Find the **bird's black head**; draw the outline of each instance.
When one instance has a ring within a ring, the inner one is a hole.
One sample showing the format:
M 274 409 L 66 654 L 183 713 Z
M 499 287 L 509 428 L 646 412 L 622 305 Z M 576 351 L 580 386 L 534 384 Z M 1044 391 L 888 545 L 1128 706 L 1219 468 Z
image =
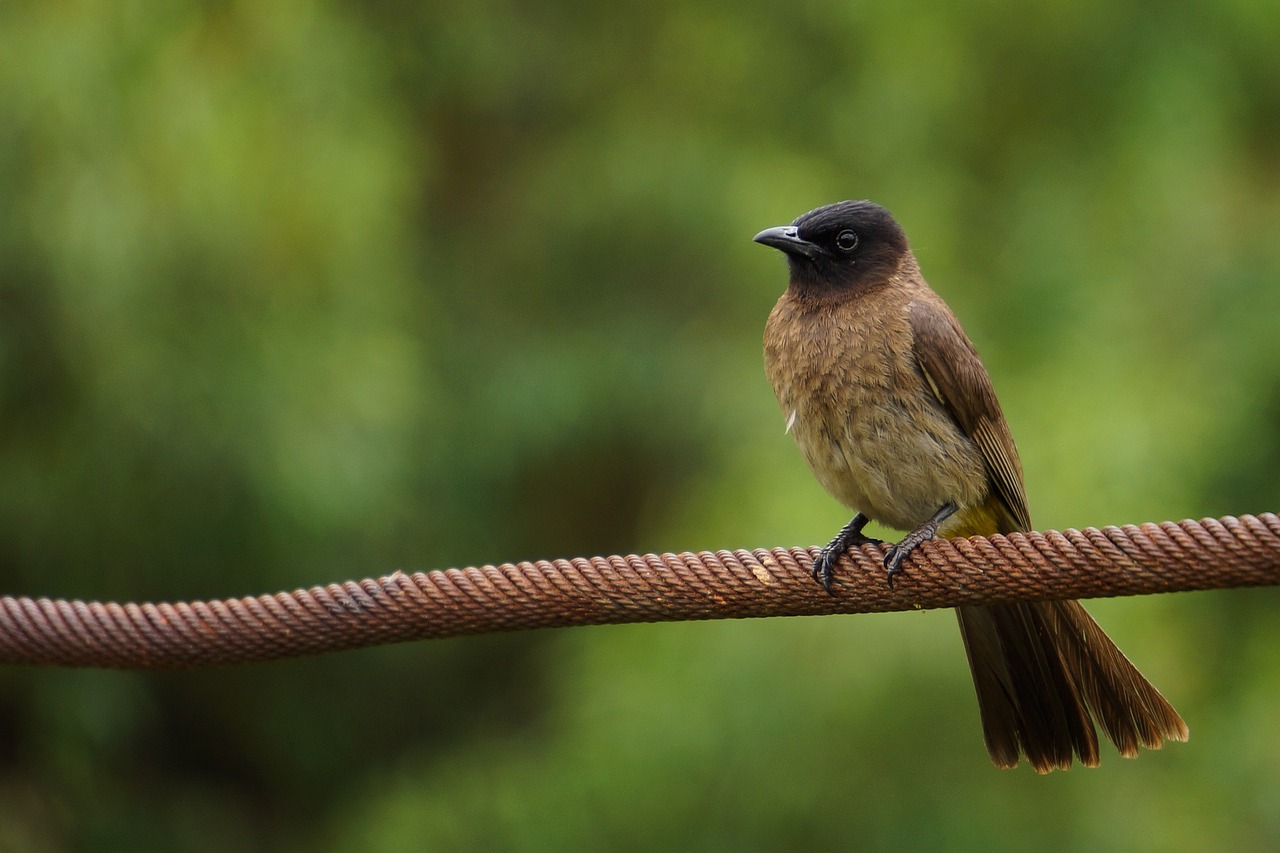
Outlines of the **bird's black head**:
M 898 268 L 909 252 L 906 236 L 889 212 L 875 203 L 864 201 L 843 201 L 815 209 L 798 217 L 791 225 L 766 229 L 755 236 L 754 241 L 779 249 L 788 256 L 792 285 L 817 291 L 874 285 L 885 282 Z

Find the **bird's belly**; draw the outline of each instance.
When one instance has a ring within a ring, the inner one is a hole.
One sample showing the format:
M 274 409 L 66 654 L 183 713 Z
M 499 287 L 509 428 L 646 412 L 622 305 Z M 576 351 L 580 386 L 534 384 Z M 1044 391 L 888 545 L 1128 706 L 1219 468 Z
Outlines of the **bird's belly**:
M 858 406 L 848 411 L 797 411 L 792 431 L 812 471 L 823 486 L 843 504 L 900 531 L 913 529 L 950 501 L 961 507 L 977 505 L 986 498 L 988 478 L 979 450 L 941 409 L 906 405 L 892 398 L 883 403 Z

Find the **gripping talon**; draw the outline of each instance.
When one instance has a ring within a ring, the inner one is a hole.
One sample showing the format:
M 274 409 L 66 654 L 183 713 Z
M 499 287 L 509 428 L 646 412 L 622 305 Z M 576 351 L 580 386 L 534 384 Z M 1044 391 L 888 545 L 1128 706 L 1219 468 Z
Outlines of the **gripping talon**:
M 834 595 L 833 586 L 835 568 L 840 559 L 850 548 L 868 544 L 882 544 L 880 540 L 863 535 L 862 531 L 869 519 L 859 512 L 822 550 L 813 565 L 812 575 L 817 582 L 821 584 L 827 593 Z
M 895 576 L 899 574 L 905 561 L 915 548 L 925 541 L 934 538 L 941 523 L 957 511 L 957 507 L 952 501 L 944 505 L 925 522 L 913 530 L 886 553 L 884 560 L 889 588 L 893 589 Z

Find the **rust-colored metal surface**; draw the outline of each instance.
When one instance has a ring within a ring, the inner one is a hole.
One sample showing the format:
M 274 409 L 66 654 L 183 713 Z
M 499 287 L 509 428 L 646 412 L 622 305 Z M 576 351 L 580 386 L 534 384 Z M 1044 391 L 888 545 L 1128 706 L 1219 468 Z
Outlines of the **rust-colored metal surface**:
M 817 548 L 616 556 L 528 562 L 381 577 L 249 598 L 171 603 L 105 603 L 0 596 L 0 663 L 115 668 L 188 668 L 253 662 L 412 640 L 527 629 L 625 623 L 897 611 L 1020 600 L 1086 598 L 1280 584 L 1280 520 L 1272 513 L 1262 515 L 927 542 L 914 552 L 892 589 L 886 584 L 882 547 L 868 546 L 850 553 L 842 562 L 832 596 L 808 576 Z

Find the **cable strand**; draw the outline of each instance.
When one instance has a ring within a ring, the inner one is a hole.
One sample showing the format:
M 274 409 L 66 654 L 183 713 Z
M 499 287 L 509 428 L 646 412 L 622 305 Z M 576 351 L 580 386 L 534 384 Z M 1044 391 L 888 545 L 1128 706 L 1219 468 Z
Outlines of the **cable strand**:
M 1264 515 L 928 541 L 913 552 L 893 589 L 885 581 L 883 562 L 886 546 L 866 545 L 851 550 L 841 562 L 831 595 L 809 577 L 818 548 L 785 548 L 558 559 L 391 575 L 252 597 L 194 602 L 124 603 L 0 596 L 0 663 L 131 669 L 190 668 L 254 662 L 413 640 L 542 628 L 647 622 L 901 611 L 1027 600 L 1089 598 L 1280 584 L 1280 517 Z

